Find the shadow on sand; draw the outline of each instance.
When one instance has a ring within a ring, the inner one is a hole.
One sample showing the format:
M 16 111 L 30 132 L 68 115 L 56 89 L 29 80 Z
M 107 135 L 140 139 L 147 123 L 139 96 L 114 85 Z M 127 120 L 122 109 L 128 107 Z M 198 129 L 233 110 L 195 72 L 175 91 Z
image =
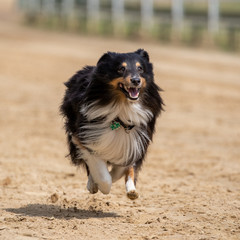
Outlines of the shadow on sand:
M 75 207 L 67 208 L 62 208 L 59 206 L 43 204 L 30 204 L 23 207 L 17 208 L 9 208 L 3 209 L 6 211 L 21 215 L 22 216 L 40 217 L 51 218 L 53 217 L 59 219 L 68 219 L 75 218 L 79 219 L 100 218 L 112 218 L 121 217 L 115 213 L 109 212 L 90 210 L 79 209 Z

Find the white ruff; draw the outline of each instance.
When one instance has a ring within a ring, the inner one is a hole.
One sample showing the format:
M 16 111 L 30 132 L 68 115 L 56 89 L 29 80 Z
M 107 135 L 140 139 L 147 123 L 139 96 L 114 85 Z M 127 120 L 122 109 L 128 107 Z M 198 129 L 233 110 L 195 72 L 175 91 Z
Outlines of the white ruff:
M 148 122 L 149 122 L 153 115 L 151 111 L 147 109 L 143 109 L 139 102 L 135 103 L 120 104 L 112 103 L 104 107 L 100 107 L 96 102 L 88 106 L 86 106 L 81 109 L 82 114 L 86 116 L 89 121 L 101 117 L 106 117 L 104 123 L 93 123 L 83 126 L 79 131 L 84 130 L 82 136 L 80 132 L 81 139 L 87 139 L 82 143 L 86 146 L 96 152 L 96 155 L 103 160 L 111 163 L 120 165 L 125 164 L 128 160 L 135 159 L 139 158 L 142 154 L 146 140 L 150 140 L 146 132 L 139 125 L 143 125 L 147 127 Z M 135 125 L 135 127 L 127 134 L 122 126 L 119 130 L 112 130 L 110 127 L 111 123 L 117 116 L 127 125 Z

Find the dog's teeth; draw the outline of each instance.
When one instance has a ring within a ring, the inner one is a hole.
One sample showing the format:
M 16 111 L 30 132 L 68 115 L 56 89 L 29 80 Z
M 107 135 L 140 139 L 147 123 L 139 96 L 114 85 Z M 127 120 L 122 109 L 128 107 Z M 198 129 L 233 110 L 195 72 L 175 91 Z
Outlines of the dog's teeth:
M 137 88 L 130 88 L 128 89 L 129 95 L 133 98 L 138 98 L 139 94 L 139 89 Z

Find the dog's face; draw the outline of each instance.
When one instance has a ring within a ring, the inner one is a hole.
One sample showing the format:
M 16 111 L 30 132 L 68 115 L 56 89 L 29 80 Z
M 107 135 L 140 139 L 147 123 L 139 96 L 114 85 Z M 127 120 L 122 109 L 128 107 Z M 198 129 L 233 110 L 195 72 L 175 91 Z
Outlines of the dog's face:
M 135 52 L 131 53 L 125 53 L 121 54 L 117 53 L 109 52 L 103 55 L 98 62 L 97 67 L 97 72 L 101 75 L 103 80 L 110 86 L 112 90 L 112 94 L 122 100 L 137 101 L 141 96 L 144 93 L 145 89 L 150 82 L 153 81 L 152 65 L 149 61 L 149 57 L 147 52 L 141 49 L 140 49 Z

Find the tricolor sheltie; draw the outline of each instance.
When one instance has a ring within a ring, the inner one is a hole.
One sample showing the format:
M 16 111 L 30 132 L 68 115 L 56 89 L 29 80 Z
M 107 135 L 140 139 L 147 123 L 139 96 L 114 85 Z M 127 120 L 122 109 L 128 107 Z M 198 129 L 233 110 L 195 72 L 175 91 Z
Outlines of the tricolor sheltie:
M 103 194 L 108 194 L 113 183 L 125 175 L 125 179 L 127 195 L 130 199 L 134 199 L 138 198 L 138 194 L 136 190 L 136 184 L 138 173 L 141 167 L 154 132 L 156 119 L 162 110 L 163 102 L 159 94 L 160 88 L 155 84 L 152 64 L 149 61 L 149 54 L 141 48 L 135 52 L 123 53 L 107 52 L 100 58 L 96 66 L 87 66 L 78 72 L 65 84 L 67 88 L 61 107 L 61 112 L 65 119 L 65 127 L 67 135 L 71 160 L 76 165 L 83 164 L 86 168 L 88 176 L 87 188 L 91 194 L 97 193 L 99 189 Z

